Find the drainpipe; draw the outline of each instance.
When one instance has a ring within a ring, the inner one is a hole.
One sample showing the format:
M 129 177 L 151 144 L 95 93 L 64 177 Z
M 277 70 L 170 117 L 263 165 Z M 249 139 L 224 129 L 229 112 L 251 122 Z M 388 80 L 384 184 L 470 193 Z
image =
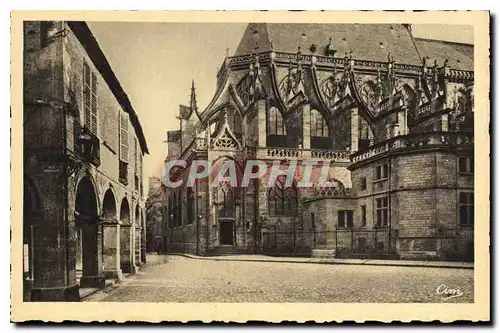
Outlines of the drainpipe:
M 66 241 L 65 240 L 66 263 L 65 261 L 66 273 L 66 285 L 70 286 L 69 285 L 70 281 L 70 276 L 68 267 L 69 255 L 69 246 L 68 242 L 69 238 L 69 223 L 68 208 L 69 210 L 68 191 L 69 186 L 68 183 L 68 163 L 66 162 L 63 169 L 63 182 L 64 204 L 63 210 L 64 220 L 64 233 Z M 63 144 L 64 154 L 67 155 L 67 111 L 65 106 L 63 103 L 63 113 L 62 111 L 63 119 Z

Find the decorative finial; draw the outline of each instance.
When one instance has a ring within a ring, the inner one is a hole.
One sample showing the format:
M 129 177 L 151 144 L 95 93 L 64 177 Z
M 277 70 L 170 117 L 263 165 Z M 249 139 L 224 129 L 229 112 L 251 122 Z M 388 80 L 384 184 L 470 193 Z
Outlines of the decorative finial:
M 226 47 L 226 57 L 229 57 L 229 51 L 230 51 L 229 47 Z
M 270 49 L 273 50 L 274 48 L 274 41 L 272 40 L 270 40 Z
M 228 124 L 228 119 L 227 110 L 225 110 L 224 113 L 224 120 L 225 124 Z
M 449 62 L 448 58 L 447 60 L 446 58 L 444 62 L 444 67 L 447 67 Z

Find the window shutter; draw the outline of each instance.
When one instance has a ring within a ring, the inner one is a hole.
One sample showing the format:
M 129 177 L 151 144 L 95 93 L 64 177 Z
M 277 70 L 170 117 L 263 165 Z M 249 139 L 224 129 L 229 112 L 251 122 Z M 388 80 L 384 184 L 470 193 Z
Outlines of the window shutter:
M 90 129 L 93 134 L 97 135 L 98 131 L 98 114 L 97 116 L 98 109 L 97 102 L 98 104 L 97 95 L 97 77 L 93 72 L 91 75 L 91 103 L 90 112 L 91 114 Z
M 91 117 L 90 104 L 91 106 L 91 92 L 90 88 L 91 82 L 90 84 L 91 77 L 90 68 L 87 62 L 84 59 L 83 66 L 83 103 L 84 121 L 84 126 L 90 129 Z
M 138 153 L 137 140 L 138 139 L 134 138 L 134 174 L 137 175 L 138 171 Z
M 120 159 L 124 162 L 128 162 L 129 137 L 128 128 L 128 115 L 124 112 L 120 112 Z

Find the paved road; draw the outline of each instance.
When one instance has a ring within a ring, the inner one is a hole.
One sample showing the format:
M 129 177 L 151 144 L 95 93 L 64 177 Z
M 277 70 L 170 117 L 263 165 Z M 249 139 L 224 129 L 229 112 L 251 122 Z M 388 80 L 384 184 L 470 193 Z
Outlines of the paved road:
M 88 297 L 85 301 L 126 302 L 366 302 L 473 302 L 473 293 L 474 271 L 463 269 L 345 265 L 334 265 L 287 263 L 232 262 L 192 259 L 179 256 L 150 256 L 147 263 L 138 274 L 129 277 L 124 281 Z M 440 295 L 436 292 L 439 286 L 441 292 L 446 291 L 444 285 L 449 289 L 459 289 L 462 296 L 445 299 L 446 295 Z

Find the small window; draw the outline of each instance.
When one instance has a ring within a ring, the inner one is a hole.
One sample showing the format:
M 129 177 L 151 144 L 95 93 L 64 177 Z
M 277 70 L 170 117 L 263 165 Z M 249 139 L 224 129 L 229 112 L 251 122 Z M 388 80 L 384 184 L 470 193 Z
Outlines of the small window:
M 459 157 L 458 160 L 458 167 L 459 173 L 468 174 L 473 174 L 474 172 L 474 157 Z
M 361 213 L 361 225 L 362 227 L 366 227 L 366 205 L 363 205 L 359 208 L 361 208 L 360 215 Z
M 353 226 L 353 211 L 351 210 L 339 210 L 338 213 L 338 228 L 346 228 L 351 229 Z
M 461 192 L 459 195 L 459 206 L 460 224 L 463 225 L 473 225 L 474 223 L 474 193 L 467 193 Z
M 366 177 L 362 177 L 360 180 L 360 189 L 362 190 L 366 190 L 367 188 L 367 184 Z
M 383 164 L 378 166 L 377 165 L 375 172 L 375 180 L 379 180 L 388 178 L 388 164 Z

